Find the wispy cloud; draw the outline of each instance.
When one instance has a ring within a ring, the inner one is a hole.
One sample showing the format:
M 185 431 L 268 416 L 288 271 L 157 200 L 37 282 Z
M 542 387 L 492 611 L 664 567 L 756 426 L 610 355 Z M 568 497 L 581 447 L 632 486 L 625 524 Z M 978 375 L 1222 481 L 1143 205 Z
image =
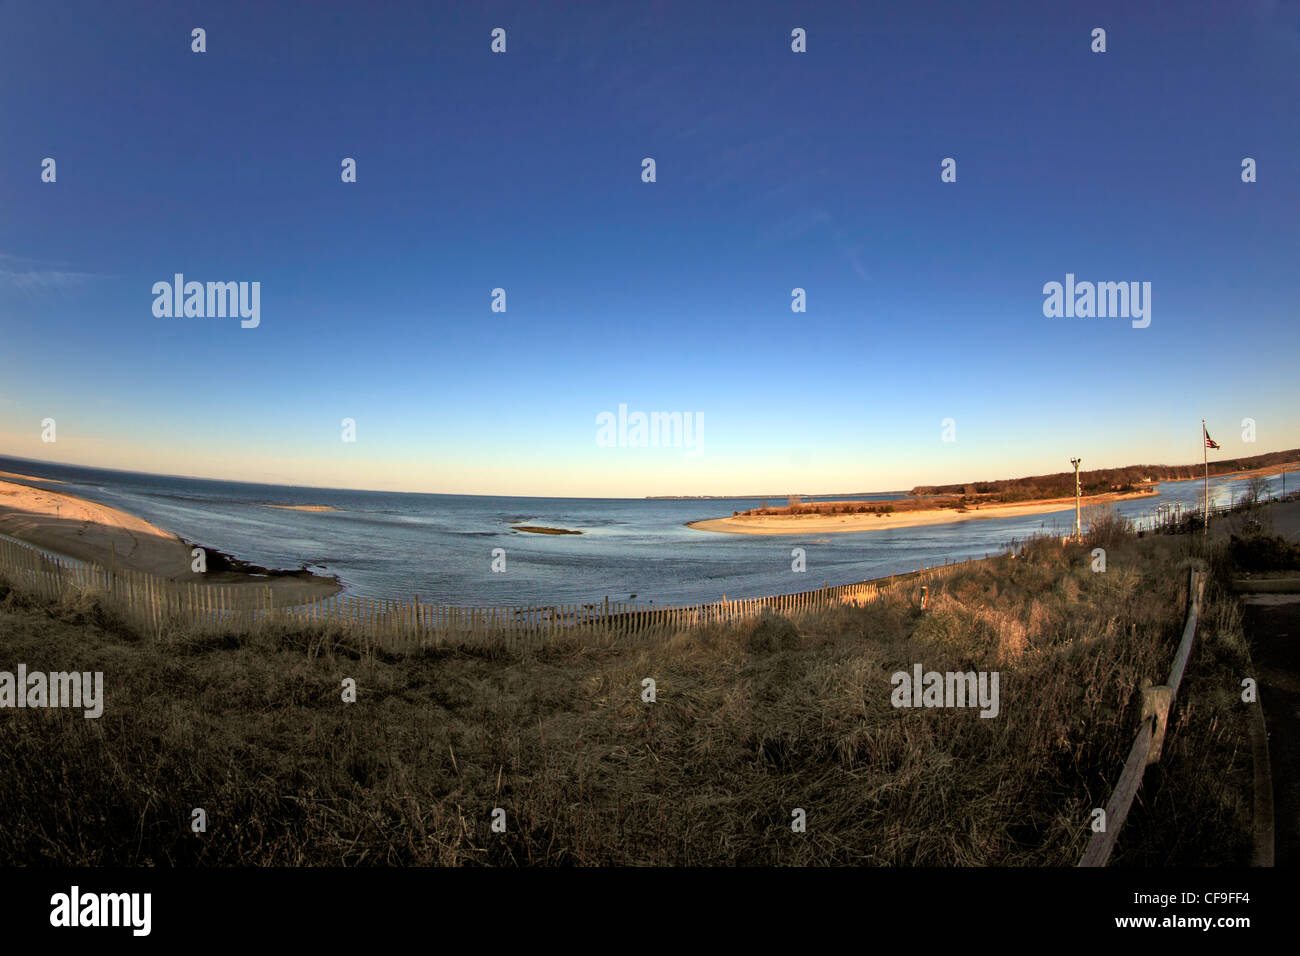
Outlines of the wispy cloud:
M 810 235 L 829 234 L 836 250 L 856 275 L 865 282 L 874 282 L 874 277 L 863 259 L 865 244 L 854 240 L 825 207 L 815 203 L 809 202 L 802 204 L 796 204 L 792 213 L 776 221 L 772 227 L 762 232 L 763 241 L 780 243 L 798 241 Z M 769 200 L 776 197 L 778 190 L 768 194 Z
M 29 295 L 42 295 L 62 292 L 79 287 L 96 278 L 101 278 L 97 274 L 50 267 L 56 264 L 0 253 L 0 287 L 9 287 Z

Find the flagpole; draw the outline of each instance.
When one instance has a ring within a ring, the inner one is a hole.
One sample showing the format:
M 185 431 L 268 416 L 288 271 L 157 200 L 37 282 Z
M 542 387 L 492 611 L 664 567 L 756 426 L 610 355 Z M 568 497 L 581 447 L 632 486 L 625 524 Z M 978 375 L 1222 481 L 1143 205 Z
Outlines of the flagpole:
M 1208 436 L 1205 419 L 1202 419 L 1203 432 L 1202 441 L 1203 448 L 1204 476 L 1204 536 L 1208 539 L 1208 524 L 1209 520 L 1208 501 Z

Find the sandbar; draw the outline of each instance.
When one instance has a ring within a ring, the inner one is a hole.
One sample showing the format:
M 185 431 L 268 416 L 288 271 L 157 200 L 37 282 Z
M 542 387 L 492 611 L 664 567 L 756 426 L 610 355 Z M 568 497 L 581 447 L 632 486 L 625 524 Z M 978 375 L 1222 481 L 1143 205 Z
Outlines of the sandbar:
M 982 504 L 976 509 L 960 512 L 952 508 L 878 514 L 816 514 L 737 516 L 688 522 L 688 526 L 698 530 L 742 534 L 766 534 L 853 533 L 954 523 L 976 520 L 1019 517 L 1073 510 L 1076 504 L 1073 497 L 1008 504 Z M 1115 493 L 1082 498 L 1082 507 L 1136 498 L 1154 498 L 1154 494 L 1135 495 Z

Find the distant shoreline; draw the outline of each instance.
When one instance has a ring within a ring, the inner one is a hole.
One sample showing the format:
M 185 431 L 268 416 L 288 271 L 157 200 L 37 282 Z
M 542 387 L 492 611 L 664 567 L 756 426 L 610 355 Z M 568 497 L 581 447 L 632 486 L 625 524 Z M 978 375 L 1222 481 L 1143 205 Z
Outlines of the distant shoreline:
M 404 490 L 293 484 L 284 485 L 233 478 L 145 471 L 90 465 L 79 465 L 0 453 L 0 462 L 17 463 L 20 471 L 0 470 L 0 481 L 6 478 L 43 483 L 81 482 L 82 478 L 63 479 L 43 477 L 26 473 L 25 465 L 74 469 L 118 475 L 139 476 L 218 484 L 225 483 L 260 487 L 289 488 L 306 493 L 325 491 L 357 492 L 367 494 L 430 495 L 475 498 L 560 499 L 610 501 L 638 500 L 643 501 L 784 500 L 790 495 L 786 492 L 766 494 L 654 495 L 637 496 L 629 494 L 603 495 L 510 494 L 478 492 L 452 492 L 426 489 Z M 1300 458 L 1289 462 L 1228 471 L 1217 471 L 1222 462 L 1210 461 L 1210 477 L 1223 479 L 1256 475 L 1274 475 L 1284 471 L 1300 473 Z M 881 496 L 896 496 L 903 501 L 914 497 L 909 490 L 886 490 L 879 491 L 835 493 L 800 493 L 802 499 L 888 500 Z M 1154 484 L 1187 482 L 1201 479 L 1199 473 L 1183 477 L 1162 476 L 1157 465 L 1152 470 Z M 1288 449 L 1248 457 L 1243 461 L 1275 455 L 1300 455 L 1300 449 Z M 1200 469 L 1199 463 L 1179 467 Z M 279 506 L 300 510 L 297 506 Z
M 1300 471 L 1300 461 L 1275 465 L 1265 466 L 1257 468 L 1216 474 L 1211 472 L 1209 477 L 1222 479 L 1260 476 L 1261 477 L 1290 472 Z M 1176 480 L 1200 480 L 1199 479 L 1178 479 Z

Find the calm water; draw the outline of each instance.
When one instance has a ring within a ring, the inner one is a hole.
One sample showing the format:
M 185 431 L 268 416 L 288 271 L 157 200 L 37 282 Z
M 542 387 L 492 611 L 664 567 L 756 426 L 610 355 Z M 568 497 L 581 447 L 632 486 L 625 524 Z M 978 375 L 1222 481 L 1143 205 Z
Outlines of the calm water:
M 0 470 L 67 482 L 49 487 L 131 512 L 190 541 L 271 568 L 307 567 L 340 576 L 349 594 L 465 605 L 589 602 L 604 599 L 682 603 L 796 592 L 829 583 L 842 584 L 1002 550 L 1011 539 L 1043 530 L 1072 531 L 1073 512 L 856 534 L 781 536 L 730 535 L 692 530 L 685 523 L 759 506 L 759 499 L 666 500 L 497 497 L 346 491 L 180 478 L 29 462 L 0 457 Z M 1151 513 L 1157 503 L 1177 502 L 1194 509 L 1201 493 L 1200 482 L 1163 483 L 1158 498 L 1116 506 L 1126 517 Z M 1211 479 L 1212 502 L 1228 504 L 1246 483 Z M 581 535 L 541 535 L 511 531 L 510 525 L 523 523 L 583 531 Z M 329 505 L 334 512 L 288 512 L 268 505 Z M 792 548 L 805 548 L 807 573 L 791 572 Z M 495 548 L 506 550 L 506 573 L 490 571 Z M 900 491 L 863 496 L 883 501 L 903 497 Z

